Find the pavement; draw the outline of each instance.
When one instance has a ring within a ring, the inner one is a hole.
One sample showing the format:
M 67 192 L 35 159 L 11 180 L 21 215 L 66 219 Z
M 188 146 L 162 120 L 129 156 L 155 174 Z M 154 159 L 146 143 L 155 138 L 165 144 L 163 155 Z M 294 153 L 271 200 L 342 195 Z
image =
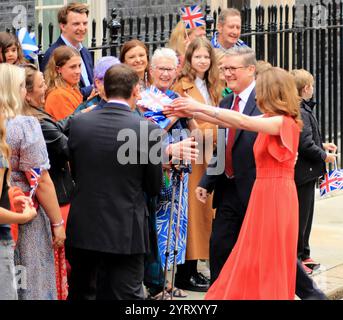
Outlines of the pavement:
M 320 198 L 317 189 L 316 194 L 315 209 L 311 235 L 310 239 L 311 255 L 314 260 L 321 263 L 320 268 L 311 275 L 316 283 L 331 300 L 341 300 L 343 297 L 343 194 L 325 198 Z M 188 298 L 173 298 L 176 300 L 203 300 L 205 293 L 186 291 L 188 294 Z M 209 277 L 208 263 L 202 260 L 198 265 L 198 270 Z

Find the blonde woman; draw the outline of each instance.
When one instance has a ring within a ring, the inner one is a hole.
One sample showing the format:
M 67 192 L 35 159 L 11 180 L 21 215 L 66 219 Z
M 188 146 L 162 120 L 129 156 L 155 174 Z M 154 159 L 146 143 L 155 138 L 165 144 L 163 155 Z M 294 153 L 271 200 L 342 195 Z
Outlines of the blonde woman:
M 42 170 L 35 196 L 33 198 L 38 214 L 36 218 L 30 222 L 19 226 L 17 242 L 15 252 L 15 264 L 21 268 L 19 276 L 25 277 L 26 281 L 18 290 L 19 300 L 56 300 L 56 285 L 53 247 L 63 246 L 65 238 L 65 232 L 54 187 L 47 170 L 50 166 L 46 146 L 38 120 L 33 117 L 21 115 L 23 102 L 26 96 L 25 79 L 25 72 L 23 68 L 8 64 L 0 64 L 0 101 L 1 111 L 6 120 L 7 142 L 11 149 L 10 161 L 12 170 L 10 177 L 11 185 L 20 187 L 27 195 L 30 190 L 29 178 L 31 169 L 36 168 Z
M 198 129 L 192 133 L 196 136 L 196 141 L 203 141 L 202 147 L 205 147 L 203 157 L 199 157 L 198 161 L 192 164 L 192 173 L 189 179 L 189 196 L 188 200 L 189 206 L 188 219 L 186 259 L 186 264 L 178 266 L 175 285 L 178 287 L 187 290 L 200 291 L 206 291 L 209 285 L 209 280 L 203 275 L 197 271 L 197 260 L 202 259 L 206 260 L 209 259 L 209 242 L 211 231 L 212 221 L 214 213 L 210 201 L 206 204 L 201 203 L 196 199 L 195 190 L 207 167 L 206 159 L 211 159 L 213 149 L 216 139 L 216 125 L 211 124 L 201 120 L 197 122 Z M 218 69 L 213 48 L 208 40 L 204 38 L 196 38 L 188 46 L 185 56 L 185 63 L 178 81 L 174 85 L 173 90 L 183 96 L 187 95 L 202 103 L 209 104 L 218 104 L 220 96 L 220 89 L 218 85 Z
M 15 278 L 14 259 L 14 249 L 15 244 L 12 237 L 10 224 L 24 224 L 36 217 L 37 213 L 35 209 L 30 204 L 30 202 L 24 200 L 24 208 L 19 207 L 18 213 L 16 212 L 10 211 L 10 206 L 8 178 L 10 171 L 10 148 L 6 142 L 5 129 L 5 124 L 2 115 L 0 118 L 0 289 L 0 300 L 17 300 L 17 295 Z

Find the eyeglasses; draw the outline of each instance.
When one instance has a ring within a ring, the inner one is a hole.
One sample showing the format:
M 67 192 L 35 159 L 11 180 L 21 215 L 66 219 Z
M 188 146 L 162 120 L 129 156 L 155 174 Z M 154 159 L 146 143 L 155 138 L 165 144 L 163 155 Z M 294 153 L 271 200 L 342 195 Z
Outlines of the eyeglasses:
M 236 73 L 237 70 L 243 68 L 247 68 L 247 66 L 240 66 L 238 67 L 222 67 L 221 66 L 220 71 L 224 73 L 228 71 L 230 71 L 230 73 Z
M 175 68 L 169 68 L 159 67 L 155 67 L 155 70 L 156 68 L 159 72 L 164 73 L 164 72 L 171 73 L 175 71 Z

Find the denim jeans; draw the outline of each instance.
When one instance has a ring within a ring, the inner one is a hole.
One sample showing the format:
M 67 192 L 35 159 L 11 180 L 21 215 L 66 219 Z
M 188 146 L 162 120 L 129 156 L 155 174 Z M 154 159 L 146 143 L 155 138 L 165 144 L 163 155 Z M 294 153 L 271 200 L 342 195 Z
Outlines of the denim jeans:
M 14 259 L 14 242 L 6 240 L 0 240 L 0 300 L 17 300 L 18 298 L 17 293 L 15 276 Z

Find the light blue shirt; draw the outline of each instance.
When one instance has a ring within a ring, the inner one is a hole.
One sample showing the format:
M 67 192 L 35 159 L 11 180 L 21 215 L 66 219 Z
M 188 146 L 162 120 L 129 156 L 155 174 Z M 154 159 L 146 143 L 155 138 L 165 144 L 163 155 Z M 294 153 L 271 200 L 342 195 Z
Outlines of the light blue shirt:
M 91 84 L 89 79 L 88 76 L 86 68 L 83 60 L 81 55 L 81 74 L 86 87 L 90 85 Z M 73 46 L 62 34 L 61 36 L 62 40 L 66 43 L 67 46 L 72 47 L 81 52 L 81 51 L 83 47 L 82 42 L 81 44 L 80 42 L 78 47 Z

